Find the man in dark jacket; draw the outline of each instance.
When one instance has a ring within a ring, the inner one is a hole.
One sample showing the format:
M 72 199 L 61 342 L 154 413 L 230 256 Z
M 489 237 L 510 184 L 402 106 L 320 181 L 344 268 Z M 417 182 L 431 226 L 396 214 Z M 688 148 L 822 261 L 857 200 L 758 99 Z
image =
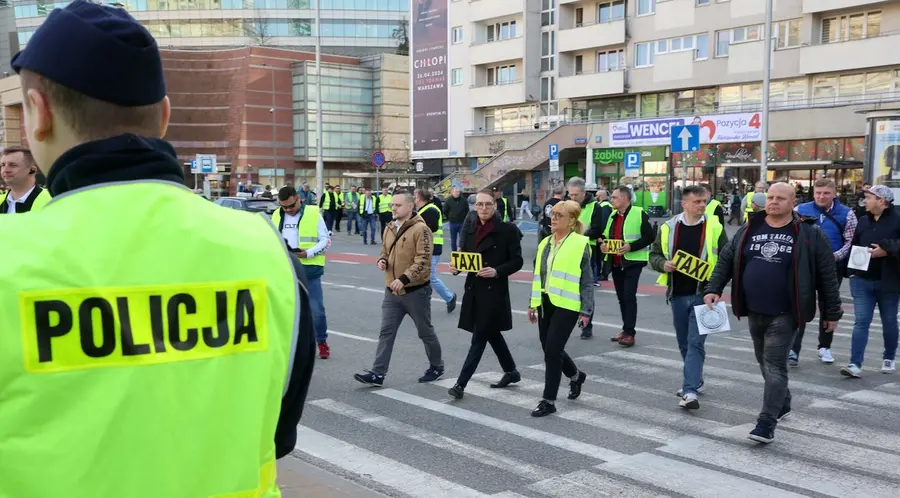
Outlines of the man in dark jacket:
M 460 189 L 454 186 L 451 190 L 451 195 L 444 204 L 443 210 L 445 221 L 449 222 L 450 230 L 451 250 L 455 252 L 458 246 L 458 242 L 462 227 L 469 212 L 467 200 L 460 195 Z
M 594 275 L 599 274 L 594 254 L 598 252 L 597 242 L 602 236 L 606 220 L 603 215 L 603 211 L 594 197 L 585 190 L 586 183 L 584 179 L 579 177 L 572 177 L 567 183 L 567 191 L 570 199 L 578 203 L 581 208 L 579 219 L 584 226 L 584 235 L 589 238 L 592 257 L 591 262 Z M 581 331 L 581 339 L 592 339 L 592 323 L 593 315 L 591 314 L 586 326 Z
M 731 305 L 736 318 L 747 316 L 756 357 L 762 371 L 765 382 L 763 406 L 755 426 L 748 438 L 763 443 L 773 442 L 776 423 L 791 412 L 791 396 L 788 386 L 787 359 L 798 322 L 810 322 L 816 314 L 818 294 L 826 330 L 833 330 L 842 313 L 835 263 L 830 243 L 822 231 L 804 222 L 793 210 L 796 192 L 793 187 L 785 183 L 775 183 L 768 190 L 765 213 L 754 213 L 730 242 L 720 249 L 719 258 L 707 288 L 703 301 L 710 307 L 720 299 L 726 285 L 731 281 Z
M 461 238 L 461 251 L 466 252 L 476 252 L 482 254 L 482 268 L 479 272 L 467 274 L 458 327 L 473 334 L 469 351 L 455 386 L 448 391 L 456 399 L 461 399 L 467 383 L 477 368 L 487 344 L 491 345 L 504 371 L 502 378 L 490 387 L 501 388 L 522 380 L 502 333 L 512 329 L 512 317 L 508 278 L 522 268 L 521 240 L 522 234 L 514 224 L 503 222 L 496 210 L 496 203 L 490 190 L 481 190 L 476 199 L 477 220 L 469 225 Z M 450 268 L 456 274 L 460 271 Z

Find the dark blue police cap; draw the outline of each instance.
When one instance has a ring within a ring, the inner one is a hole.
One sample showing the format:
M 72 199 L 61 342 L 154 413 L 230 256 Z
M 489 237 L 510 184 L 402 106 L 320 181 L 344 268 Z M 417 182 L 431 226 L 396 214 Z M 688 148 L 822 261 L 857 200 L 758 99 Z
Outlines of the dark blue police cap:
M 37 73 L 56 83 L 99 100 L 127 107 L 155 104 L 167 95 L 159 49 L 150 32 L 123 9 L 100 5 L 82 0 L 75 0 L 63 9 L 55 9 L 35 32 L 24 49 L 12 57 L 11 64 L 17 73 L 24 69 Z

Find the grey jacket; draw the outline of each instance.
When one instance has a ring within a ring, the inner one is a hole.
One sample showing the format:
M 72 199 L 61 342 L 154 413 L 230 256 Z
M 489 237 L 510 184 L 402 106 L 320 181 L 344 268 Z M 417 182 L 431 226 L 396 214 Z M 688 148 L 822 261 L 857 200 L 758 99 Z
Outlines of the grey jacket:
M 594 276 L 591 264 L 591 246 L 588 244 L 582 257 L 581 266 L 580 291 L 581 309 L 580 314 L 589 315 L 593 314 L 594 304 Z M 540 270 L 541 278 L 541 289 L 545 285 L 547 270 L 547 261 L 551 247 L 549 242 L 544 248 L 541 258 L 541 266 Z M 554 236 L 551 233 L 550 237 Z

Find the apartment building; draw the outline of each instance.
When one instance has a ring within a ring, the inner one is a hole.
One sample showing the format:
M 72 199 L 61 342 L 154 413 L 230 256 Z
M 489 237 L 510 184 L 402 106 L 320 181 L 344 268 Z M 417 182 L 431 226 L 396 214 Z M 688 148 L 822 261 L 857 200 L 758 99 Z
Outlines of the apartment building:
M 664 210 L 672 204 L 669 194 L 687 183 L 708 182 L 721 191 L 739 190 L 758 180 L 760 112 L 763 86 L 765 0 L 450 0 L 449 64 L 449 157 L 467 157 L 471 171 L 451 175 L 440 185 L 473 188 L 489 185 L 507 185 L 533 192 L 539 202 L 549 184 L 577 174 L 606 187 L 627 182 L 645 195 L 647 205 Z M 893 130 L 891 108 L 900 109 L 900 52 L 893 50 L 900 38 L 900 2 L 865 0 L 776 0 L 773 17 L 770 100 L 769 180 L 783 180 L 806 185 L 822 174 L 833 178 L 851 193 L 860 182 L 876 147 L 865 139 L 871 129 Z M 693 121 L 705 127 L 702 150 L 696 154 L 670 154 L 668 126 Z M 640 151 L 645 160 L 638 175 L 625 176 L 621 159 L 625 150 Z M 549 172 L 549 147 L 552 143 L 560 148 L 560 171 Z M 870 111 L 881 111 L 877 125 L 866 117 Z M 890 169 L 882 157 L 875 166 Z

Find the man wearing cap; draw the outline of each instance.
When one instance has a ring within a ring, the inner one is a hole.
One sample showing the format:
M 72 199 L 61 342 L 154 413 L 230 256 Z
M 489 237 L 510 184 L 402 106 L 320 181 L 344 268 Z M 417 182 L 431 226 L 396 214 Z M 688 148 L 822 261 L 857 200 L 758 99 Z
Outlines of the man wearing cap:
M 765 211 L 766 203 L 766 194 L 758 192 L 752 194 L 750 202 L 750 214 L 762 211 Z M 747 222 L 746 210 L 745 215 L 744 222 Z
M 859 219 L 851 244 L 867 248 L 871 259 L 864 265 L 865 269 L 849 268 L 855 259 L 852 253 L 848 265 L 848 274 L 854 305 L 854 324 L 851 343 L 851 355 L 849 364 L 840 370 L 842 375 L 857 378 L 861 376 L 861 370 L 875 308 L 877 303 L 882 324 L 884 345 L 881 372 L 887 374 L 895 373 L 895 357 L 898 344 L 898 303 L 900 299 L 900 218 L 893 206 L 894 192 L 884 185 L 872 185 L 865 193 L 866 214 Z
M 751 200 L 756 193 L 762 193 L 765 197 L 765 183 L 760 181 L 755 184 L 755 190 L 747 193 L 744 198 L 741 205 L 741 210 L 744 214 L 743 215 L 743 221 L 746 223 L 749 216 L 752 212 L 754 212 Z
M 52 202 L 27 216 L 0 216 L 0 233 L 17 243 L 4 246 L 5 272 L 0 273 L 0 343 L 0 385 L 4 389 L 0 412 L 0 497 L 147 497 L 190 498 L 216 496 L 278 497 L 275 460 L 295 447 L 296 431 L 312 370 L 313 344 L 307 299 L 298 282 L 304 281 L 271 222 L 260 216 L 216 206 L 184 187 L 183 167 L 171 145 L 163 140 L 171 113 L 158 46 L 149 32 L 124 10 L 79 0 L 52 12 L 10 64 L 21 77 L 24 131 L 38 167 L 46 171 Z M 242 238 L 230 235 L 240 225 Z
M 834 260 L 828 239 L 821 230 L 805 222 L 793 211 L 796 191 L 787 183 L 775 183 L 768 190 L 765 212 L 750 216 L 749 221 L 740 228 L 730 242 L 720 248 L 717 262 L 705 292 L 704 303 L 711 308 L 718 302 L 727 284 L 731 282 L 731 309 L 738 319 L 747 315 L 756 358 L 764 378 L 764 401 L 755 426 L 747 437 L 761 443 L 773 442 L 776 424 L 790 413 L 792 397 L 788 387 L 787 361 L 797 324 L 810 322 L 817 315 L 817 299 L 821 306 L 820 318 L 827 330 L 833 330 L 843 314 Z

